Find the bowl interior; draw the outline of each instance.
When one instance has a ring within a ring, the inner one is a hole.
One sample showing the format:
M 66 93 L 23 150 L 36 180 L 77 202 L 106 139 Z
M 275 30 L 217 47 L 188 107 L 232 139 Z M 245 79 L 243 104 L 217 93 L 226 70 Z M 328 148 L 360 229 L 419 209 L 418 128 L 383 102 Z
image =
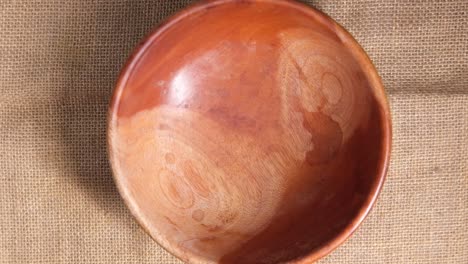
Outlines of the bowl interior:
M 194 6 L 172 19 L 149 37 L 131 59 L 122 74 L 111 105 L 109 131 L 110 156 L 116 182 L 123 197 L 133 214 L 154 239 L 183 260 L 198 263 L 273 263 L 297 260 L 314 260 L 324 255 L 349 236 L 369 210 L 382 183 L 388 158 L 389 144 L 389 124 L 388 109 L 382 86 L 372 65 L 358 45 L 344 30 L 323 14 L 302 5 L 284 1 L 217 1 Z

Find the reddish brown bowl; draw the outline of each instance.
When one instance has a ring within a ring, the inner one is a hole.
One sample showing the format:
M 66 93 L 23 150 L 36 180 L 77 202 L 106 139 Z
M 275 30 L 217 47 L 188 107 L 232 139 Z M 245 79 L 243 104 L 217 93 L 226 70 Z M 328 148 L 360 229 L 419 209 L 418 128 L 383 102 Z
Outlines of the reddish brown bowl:
M 375 201 L 385 177 L 391 144 L 391 124 L 389 110 L 383 86 L 372 63 L 355 40 L 329 17 L 303 4 L 282 0 L 204 1 L 187 9 L 172 18 L 148 37 L 130 59 L 120 77 L 111 103 L 108 134 L 110 158 L 116 183 L 131 212 L 148 233 L 160 244 L 182 260 L 193 263 L 310 263 L 326 255 L 349 237 L 366 216 Z

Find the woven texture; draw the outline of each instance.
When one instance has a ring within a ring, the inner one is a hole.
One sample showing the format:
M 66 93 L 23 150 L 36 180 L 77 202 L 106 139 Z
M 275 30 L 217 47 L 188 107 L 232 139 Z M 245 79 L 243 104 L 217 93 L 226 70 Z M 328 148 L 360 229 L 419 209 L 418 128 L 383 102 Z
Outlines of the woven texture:
M 138 226 L 125 207 L 114 185 L 106 154 L 106 112 L 112 89 L 121 67 L 140 39 L 164 18 L 189 4 L 192 1 L 58 0 L 0 0 L 0 263 L 180 263 L 157 245 Z M 306 1 L 327 13 L 349 30 L 362 45 L 376 64 L 389 93 L 394 125 L 394 140 L 391 166 L 383 191 L 374 209 L 363 225 L 349 241 L 319 263 L 468 263 L 468 1 L 405 1 L 321 1 Z

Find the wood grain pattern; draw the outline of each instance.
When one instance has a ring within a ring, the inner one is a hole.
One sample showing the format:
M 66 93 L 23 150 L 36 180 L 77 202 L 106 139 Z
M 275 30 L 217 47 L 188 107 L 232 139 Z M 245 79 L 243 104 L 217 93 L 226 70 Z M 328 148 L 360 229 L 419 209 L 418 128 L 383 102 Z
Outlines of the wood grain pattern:
M 350 35 L 325 15 L 298 3 L 278 0 L 248 1 L 224 1 L 203 2 L 182 12 L 157 30 L 139 48 L 122 73 L 110 107 L 109 134 L 110 157 L 116 182 L 122 195 L 135 217 L 154 239 L 184 261 L 195 263 L 270 263 L 289 262 L 310 263 L 330 252 L 351 234 L 369 211 L 382 185 L 389 157 L 391 133 L 389 111 L 381 82 L 369 59 Z

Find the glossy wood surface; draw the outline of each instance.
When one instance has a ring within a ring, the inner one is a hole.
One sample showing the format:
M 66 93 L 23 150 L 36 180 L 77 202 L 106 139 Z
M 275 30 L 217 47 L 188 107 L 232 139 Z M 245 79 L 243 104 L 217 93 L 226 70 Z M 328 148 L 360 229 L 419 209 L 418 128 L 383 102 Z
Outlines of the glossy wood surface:
M 287 262 L 310 263 L 327 254 L 346 239 L 364 218 L 373 204 L 383 182 L 389 157 L 391 133 L 389 110 L 381 82 L 372 64 L 360 47 L 348 33 L 326 16 L 302 4 L 278 0 L 251 1 L 208 1 L 191 7 L 170 20 L 151 35 L 133 55 L 120 77 L 110 109 L 109 128 L 109 152 L 116 182 L 125 201 L 135 217 L 155 240 L 182 260 L 193 263 L 280 263 Z

